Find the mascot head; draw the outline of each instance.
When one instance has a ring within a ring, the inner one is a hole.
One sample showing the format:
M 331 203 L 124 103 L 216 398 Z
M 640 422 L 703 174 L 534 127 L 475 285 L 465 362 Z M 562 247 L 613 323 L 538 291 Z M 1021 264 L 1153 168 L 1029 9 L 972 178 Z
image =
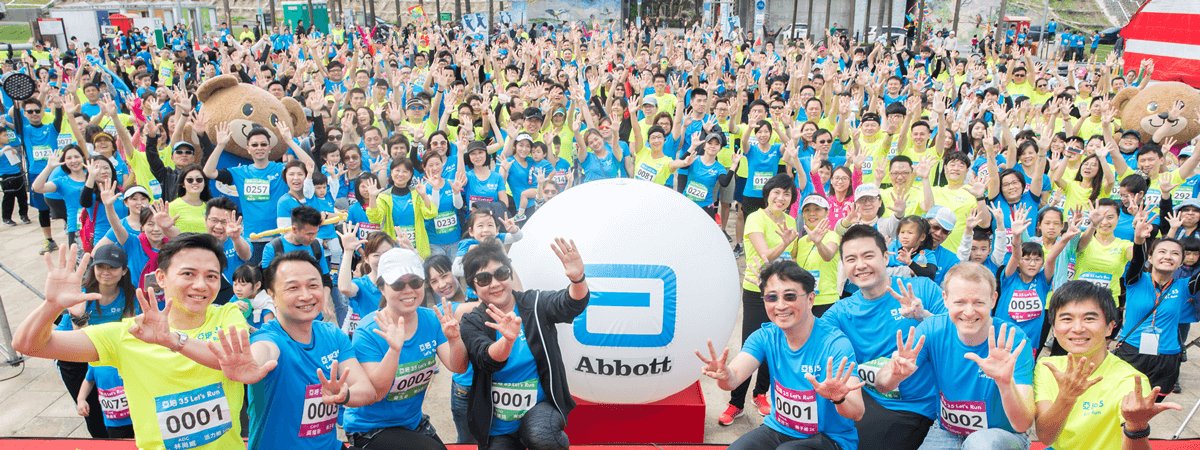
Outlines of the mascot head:
M 295 100 L 289 97 L 277 99 L 265 90 L 250 84 L 240 83 L 234 75 L 221 75 L 204 82 L 199 88 L 196 94 L 198 99 L 203 105 L 203 110 L 208 116 L 207 135 L 215 137 L 217 123 L 228 123 L 233 137 L 224 150 L 229 153 L 247 159 L 253 159 L 247 150 L 247 136 L 256 126 L 268 130 L 271 147 L 270 160 L 278 160 L 287 152 L 288 145 L 280 139 L 279 124 L 285 124 L 296 136 L 301 134 L 308 129 L 302 106 Z

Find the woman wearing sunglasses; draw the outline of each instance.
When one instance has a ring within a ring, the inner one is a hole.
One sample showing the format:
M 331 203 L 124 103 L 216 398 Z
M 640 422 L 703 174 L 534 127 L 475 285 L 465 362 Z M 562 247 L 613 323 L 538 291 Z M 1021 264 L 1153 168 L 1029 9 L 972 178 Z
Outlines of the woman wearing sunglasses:
M 528 448 L 549 449 L 566 449 L 569 445 L 565 432 L 566 418 L 575 404 L 571 397 L 557 337 L 556 323 L 570 323 L 587 308 L 590 296 L 584 273 L 584 263 L 574 242 L 559 238 L 550 247 L 562 263 L 569 286 L 559 291 L 517 291 L 512 288 L 512 264 L 498 241 L 490 240 L 470 250 L 463 259 L 465 277 L 478 294 L 481 305 L 463 317 L 462 336 L 474 373 L 468 396 L 468 422 L 471 433 L 484 449 Z
M 352 341 L 355 351 L 377 394 L 378 401 L 366 406 L 346 409 L 344 428 L 352 446 L 365 449 L 446 449 L 429 419 L 422 411 L 424 397 L 437 367 L 435 359 L 439 359 L 451 372 L 460 373 L 466 371 L 468 363 L 459 330 L 459 321 L 446 302 L 438 309 L 424 308 L 425 287 L 423 263 L 417 252 L 404 248 L 392 248 L 379 257 L 378 272 L 375 285 L 379 290 L 379 310 L 366 315 Z
M 205 203 L 212 198 L 207 178 L 203 175 L 203 168 L 196 163 L 183 169 L 179 181 L 177 197 L 170 202 L 171 211 L 180 216 L 175 225 L 183 232 L 191 232 L 202 233 L 206 232 L 205 223 Z

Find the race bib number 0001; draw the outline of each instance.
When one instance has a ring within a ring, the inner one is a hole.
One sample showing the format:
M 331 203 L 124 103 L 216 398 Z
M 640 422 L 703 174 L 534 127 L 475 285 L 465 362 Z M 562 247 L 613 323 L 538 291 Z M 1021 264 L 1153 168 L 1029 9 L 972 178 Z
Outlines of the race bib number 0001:
M 986 408 L 985 401 L 947 401 L 943 395 L 941 399 L 941 425 L 946 430 L 959 435 L 967 435 L 988 428 Z
M 160 431 L 165 448 L 174 450 L 197 447 L 215 441 L 232 428 L 232 415 L 221 383 L 216 383 L 187 392 L 155 397 L 156 413 Z
M 338 406 L 323 403 L 320 384 L 306 386 L 303 406 L 299 434 L 300 438 L 320 436 L 334 430 L 338 414 Z
M 494 417 L 500 420 L 507 421 L 520 420 L 533 406 L 537 401 L 537 379 L 533 378 L 522 382 L 512 383 L 493 382 L 491 392 Z
M 432 380 L 436 364 L 435 360 L 432 356 L 424 359 L 399 365 L 391 388 L 387 397 L 387 401 L 398 401 L 410 398 L 424 391 Z
M 789 389 L 776 382 L 774 386 L 774 418 L 782 425 L 805 434 L 818 434 L 818 415 L 815 390 L 799 391 Z

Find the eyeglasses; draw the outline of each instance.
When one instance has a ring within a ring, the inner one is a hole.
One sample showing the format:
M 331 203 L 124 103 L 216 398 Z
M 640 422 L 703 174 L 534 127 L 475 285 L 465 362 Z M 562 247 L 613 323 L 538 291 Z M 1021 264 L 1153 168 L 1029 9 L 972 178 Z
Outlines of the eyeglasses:
M 42 112 L 42 110 L 40 109 L 28 109 L 24 111 L 28 114 L 38 114 Z
M 781 296 L 772 294 L 770 295 L 765 295 L 763 298 L 764 302 L 769 303 L 773 303 L 777 301 L 781 298 L 785 301 L 789 302 L 793 302 L 798 299 L 799 295 L 795 293 L 786 293 Z
M 413 106 L 408 108 L 411 110 L 423 110 L 426 108 L 423 106 Z
M 912 175 L 913 171 L 894 171 L 889 173 L 893 176 L 907 176 Z
M 935 226 L 930 228 L 931 233 L 946 234 L 948 234 L 950 231 L 944 228 L 939 226 Z
M 418 290 L 422 288 L 424 284 L 424 280 L 415 276 L 408 279 L 408 281 L 398 280 L 387 285 L 396 291 L 402 291 L 406 285 L 413 290 Z
M 334 135 L 335 134 L 330 134 L 327 139 L 335 141 L 341 140 L 342 136 L 343 135 L 338 134 Z
M 489 286 L 492 282 L 493 278 L 497 281 L 502 282 L 508 280 L 512 274 L 512 269 L 506 266 L 501 266 L 491 273 L 485 272 L 477 272 L 474 276 L 475 284 L 477 288 L 483 288 Z
M 781 105 L 773 105 L 775 106 L 770 106 L 770 109 L 775 110 L 779 110 L 783 109 L 783 106 Z
M 259 144 L 250 144 L 247 146 L 254 148 L 264 148 L 269 147 L 269 144 L 267 143 L 263 143 Z
M 194 150 L 176 150 L 175 149 L 174 154 L 188 155 L 192 155 L 194 154 Z
M 1010 182 L 1005 182 L 1000 185 L 1004 188 L 1017 187 L 1018 187 L 1022 184 L 1018 181 L 1012 181 Z
M 203 183 L 206 179 L 201 177 L 199 178 L 188 177 L 184 179 L 186 183 Z

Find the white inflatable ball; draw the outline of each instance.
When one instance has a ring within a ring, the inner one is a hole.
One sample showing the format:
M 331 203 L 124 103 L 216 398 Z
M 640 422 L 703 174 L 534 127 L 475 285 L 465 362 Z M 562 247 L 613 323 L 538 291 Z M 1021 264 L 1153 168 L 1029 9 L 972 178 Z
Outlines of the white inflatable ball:
M 674 190 L 648 182 L 623 178 L 591 182 L 569 189 L 540 208 L 523 229 L 524 238 L 513 246 L 509 255 L 525 289 L 560 290 L 570 284 L 550 245 L 556 237 L 573 239 L 582 257 L 591 297 L 588 309 L 571 324 L 559 324 L 559 339 L 572 395 L 596 403 L 625 404 L 653 403 L 683 390 L 698 380 L 702 364 L 693 351 L 706 351 L 709 338 L 717 348 L 724 348 L 731 334 L 740 304 L 739 275 L 735 258 L 722 232 L 706 213 Z

